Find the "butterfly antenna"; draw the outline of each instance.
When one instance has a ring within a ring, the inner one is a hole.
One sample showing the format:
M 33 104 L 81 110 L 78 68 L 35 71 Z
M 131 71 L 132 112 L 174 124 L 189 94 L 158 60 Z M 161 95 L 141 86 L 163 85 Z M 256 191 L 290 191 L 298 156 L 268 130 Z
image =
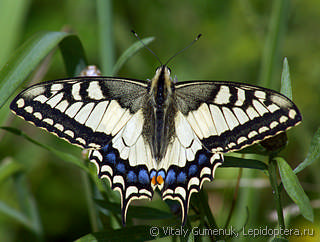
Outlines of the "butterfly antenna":
M 173 56 L 169 58 L 165 64 L 166 65 L 174 58 L 178 55 L 186 50 L 190 47 L 197 41 L 199 40 L 199 39 L 202 35 L 203 34 L 198 34 L 196 38 L 188 45 L 179 51 L 174 54 Z
M 134 30 L 131 30 L 131 31 L 140 42 L 143 46 L 145 48 L 151 53 L 154 55 L 161 65 L 163 65 L 159 57 L 147 46 L 145 44 Z

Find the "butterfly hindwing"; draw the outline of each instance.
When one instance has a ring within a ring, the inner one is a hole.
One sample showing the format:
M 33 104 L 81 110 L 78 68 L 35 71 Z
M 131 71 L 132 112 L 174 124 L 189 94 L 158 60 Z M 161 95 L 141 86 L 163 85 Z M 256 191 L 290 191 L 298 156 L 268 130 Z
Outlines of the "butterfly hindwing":
M 300 122 L 301 118 L 299 111 L 292 101 L 286 97 L 276 92 L 263 88 L 250 85 L 230 82 L 210 82 L 203 81 L 199 82 L 187 82 L 177 84 L 175 89 L 177 104 L 178 107 L 185 116 L 204 146 L 212 152 L 219 152 L 223 153 L 241 149 L 247 146 L 284 131 Z

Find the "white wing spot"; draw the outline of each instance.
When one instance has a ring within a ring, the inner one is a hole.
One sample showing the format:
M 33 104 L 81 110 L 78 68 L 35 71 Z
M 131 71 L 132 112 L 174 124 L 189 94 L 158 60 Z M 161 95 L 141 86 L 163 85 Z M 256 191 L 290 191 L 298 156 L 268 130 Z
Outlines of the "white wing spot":
M 94 132 L 100 123 L 102 118 L 102 117 L 104 114 L 108 104 L 108 101 L 102 101 L 104 102 L 99 102 L 93 110 L 90 115 L 85 124 L 86 126 L 91 127 Z
M 48 125 L 53 125 L 54 124 L 53 120 L 49 118 L 45 118 L 44 120 L 43 118 L 43 122 L 50 124 Z
M 51 88 L 51 92 L 61 91 L 59 90 L 63 89 L 63 84 L 59 83 L 56 83 L 52 85 Z
M 29 106 L 28 106 L 24 108 L 26 112 L 31 113 L 33 112 L 33 107 Z
M 249 119 L 246 113 L 240 108 L 235 107 L 234 109 L 233 107 L 233 110 L 239 122 L 242 124 L 247 123 L 245 122 L 249 121 Z
M 270 112 L 273 113 L 281 108 L 275 104 L 272 104 L 267 107 Z
M 85 145 L 86 143 L 86 141 L 82 138 L 79 137 L 75 139 L 80 143 Z
M 255 131 L 251 131 L 248 135 L 248 138 L 252 138 L 257 135 L 259 134 Z
M 277 121 L 273 121 L 270 125 L 270 129 L 272 129 L 276 127 L 279 123 Z
M 248 140 L 246 139 L 248 138 L 241 136 L 243 137 L 238 138 L 237 143 L 240 144 Z
M 17 103 L 18 108 L 20 108 L 24 107 L 25 104 L 24 99 L 20 98 L 16 103 Z
M 89 86 L 87 90 L 88 92 L 88 96 L 92 99 L 96 100 L 100 100 L 105 98 L 103 94 L 100 86 L 98 81 L 93 81 L 89 83 Z
M 210 109 L 214 122 L 215 128 L 216 126 L 217 134 L 219 135 L 227 130 L 229 130 L 229 128 L 221 111 L 219 107 L 214 105 L 210 105 Z
M 228 146 L 231 150 L 232 148 L 233 147 L 237 145 L 233 142 L 232 142 L 228 144 Z
M 254 108 L 250 106 L 251 107 L 248 107 L 246 111 L 248 115 L 251 120 L 255 118 L 255 117 L 259 117 L 259 114 L 256 112 Z
M 261 133 L 263 133 L 269 130 L 269 128 L 265 126 L 264 126 L 260 128 L 259 128 L 258 132 Z
M 200 181 L 197 177 L 193 177 L 189 180 L 187 189 L 189 190 L 192 185 L 194 185 L 199 186 L 200 182 Z
M 66 100 L 64 100 L 60 102 L 55 108 L 61 111 L 61 112 L 65 112 L 65 111 L 67 108 L 69 104 L 70 103 Z
M 60 93 L 56 95 L 49 99 L 49 100 L 45 103 L 49 105 L 53 108 L 60 102 L 63 97 L 63 93 Z
M 27 97 L 31 97 L 31 98 L 39 95 L 45 92 L 46 88 L 45 90 L 45 87 L 41 86 L 36 86 L 32 88 L 31 88 L 26 92 L 23 94 Z
M 80 93 L 80 83 L 77 83 L 73 85 L 72 88 L 72 95 L 74 99 L 80 101 L 82 99 Z
M 266 93 L 262 91 L 258 91 L 260 90 L 254 92 L 255 97 L 262 99 L 266 99 Z
M 281 124 L 282 123 L 284 123 L 289 119 L 285 116 L 281 116 L 279 120 Z
M 111 167 L 108 165 L 103 165 L 101 168 L 101 172 L 107 172 L 112 176 L 113 175 L 113 171 Z
M 93 103 L 89 103 L 85 105 L 78 113 L 75 117 L 74 119 L 78 122 L 82 124 L 84 124 L 88 118 L 88 117 L 91 113 L 92 109 L 93 109 L 95 104 Z
M 38 101 L 42 103 L 44 103 L 49 99 L 47 97 L 43 95 L 40 95 L 36 97 L 32 100 L 34 101 Z
M 64 133 L 69 136 L 73 138 L 74 138 L 74 132 L 70 130 L 66 130 Z
M 222 85 L 220 88 L 220 89 L 215 98 L 214 102 L 218 104 L 228 104 L 229 102 L 230 96 L 231 98 L 230 90 L 228 86 Z
M 65 130 L 64 129 L 64 128 L 60 123 L 59 125 L 58 123 L 54 125 L 54 127 L 61 131 Z
M 35 112 L 34 115 L 37 119 L 41 120 L 42 118 L 42 114 L 39 112 Z
M 237 88 L 238 92 L 237 93 L 237 98 L 238 98 L 236 102 L 235 103 L 236 106 L 242 106 L 245 100 L 245 90 L 241 89 L 242 88 Z
M 225 121 L 226 120 L 228 125 L 231 131 L 232 130 L 236 127 L 239 126 L 239 122 L 238 121 L 232 112 L 229 108 L 223 107 L 222 109 L 225 117 Z
M 65 114 L 72 118 L 74 117 L 82 106 L 84 104 L 81 102 L 77 102 L 73 104 L 66 110 Z
M 294 119 L 296 115 L 297 114 L 295 110 L 291 109 L 289 112 L 289 114 L 288 114 L 291 119 Z
M 253 105 L 254 107 L 262 117 L 264 114 L 270 112 L 257 100 L 253 100 Z

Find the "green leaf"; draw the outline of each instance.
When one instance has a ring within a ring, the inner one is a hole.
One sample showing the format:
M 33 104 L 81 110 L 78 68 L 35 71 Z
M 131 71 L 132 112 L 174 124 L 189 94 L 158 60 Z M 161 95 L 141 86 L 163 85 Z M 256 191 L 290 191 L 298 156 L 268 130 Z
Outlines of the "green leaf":
M 157 219 L 171 219 L 174 217 L 171 213 L 158 209 L 150 207 L 144 206 L 134 206 L 132 205 L 128 211 L 128 217 L 135 218 L 152 220 Z M 120 207 L 118 203 L 115 203 L 104 200 L 99 199 L 95 199 L 95 201 L 98 205 L 111 211 L 114 213 L 120 214 L 121 212 Z
M 273 79 L 273 75 L 275 71 L 276 64 L 279 57 L 279 48 L 282 42 L 283 37 L 285 28 L 287 23 L 289 0 L 273 0 L 272 3 L 272 11 L 268 29 L 269 29 L 264 49 L 262 60 L 262 65 L 261 69 L 260 80 L 261 80 L 260 85 L 263 86 L 274 89 L 277 89 L 277 85 L 276 79 Z
M 18 196 L 18 202 L 20 210 L 11 207 L 4 203 L 5 202 L 0 201 L 0 213 L 4 214 L 4 215 L 9 217 L 22 225 L 26 228 L 33 232 L 37 236 L 40 241 L 43 235 L 43 231 L 35 200 L 30 192 L 27 187 L 27 183 L 25 179 L 25 174 L 20 174 L 14 177 L 15 190 Z
M 2 129 L 24 138 L 32 143 L 36 144 L 36 145 L 41 147 L 51 152 L 61 159 L 65 161 L 73 164 L 79 167 L 84 170 L 84 171 L 89 172 L 89 169 L 83 164 L 83 160 L 72 155 L 67 153 L 62 152 L 44 144 L 40 143 L 37 141 L 31 138 L 27 135 L 21 131 L 15 128 L 11 127 L 0 127 Z
M 318 128 L 311 141 L 311 144 L 309 150 L 305 159 L 302 163 L 298 164 L 300 165 L 294 169 L 294 173 L 296 174 L 304 169 L 308 166 L 309 166 L 317 160 L 319 159 L 320 153 L 320 128 Z
M 282 238 L 277 238 L 275 237 L 271 239 L 270 242 L 288 242 L 289 240 L 285 238 L 281 237 Z
M 282 158 L 277 156 L 276 160 L 278 165 L 281 178 L 281 180 L 286 191 L 295 204 L 297 204 L 299 208 L 302 215 L 308 220 L 312 222 L 314 218 L 314 216 L 312 208 L 309 199 L 301 186 L 298 179 L 287 162 Z
M 141 42 L 141 41 L 146 45 L 147 45 L 153 41 L 154 41 L 155 38 L 153 37 L 149 37 L 145 38 L 140 41 L 138 41 L 131 45 L 118 59 L 112 71 L 112 75 L 116 75 L 117 73 L 121 68 L 125 62 L 126 62 L 141 49 L 145 47 L 144 46 Z
M 40 238 L 44 237 L 43 236 L 43 228 L 40 220 L 40 216 L 37 207 L 37 205 L 32 193 L 29 190 L 27 185 L 28 183 L 25 174 L 21 173 L 14 177 L 14 179 L 15 189 L 17 193 L 18 197 L 18 202 L 22 212 L 24 214 L 28 217 L 30 226 L 31 226 L 30 229 Z
M 72 43 L 78 42 L 75 39 L 76 37 L 70 34 L 63 32 L 42 32 L 35 35 L 27 41 L 18 49 L 7 63 L 3 67 L 0 71 L 0 109 L 8 99 L 13 93 L 24 81 L 28 76 L 51 51 L 61 42 L 69 37 L 73 38 Z M 67 64 L 68 68 L 72 66 L 78 70 L 78 65 L 74 63 L 81 63 L 84 61 L 74 61 L 75 56 L 68 55 L 68 58 L 64 54 L 65 61 L 70 64 Z M 76 50 L 72 48 L 79 48 L 79 44 L 71 44 L 67 43 L 66 45 L 62 44 L 62 50 L 65 51 L 65 46 L 71 49 L 67 52 L 72 53 L 77 53 L 78 49 Z M 77 55 L 81 57 L 81 54 Z
M 239 158 L 231 156 L 225 156 L 224 159 L 224 161 L 220 167 L 232 167 L 245 168 L 249 168 L 261 170 L 267 170 L 268 168 L 268 166 L 264 163 L 260 161 L 256 160 L 241 158 Z
M 1 162 L 0 167 L 0 183 L 7 179 L 9 177 L 18 172 L 22 171 L 23 169 L 23 168 L 18 162 L 14 162 L 12 159 L 5 159 Z
M 71 35 L 66 38 L 62 40 L 59 44 L 60 49 L 63 57 L 67 72 L 70 77 L 77 76 L 78 76 L 83 69 L 87 66 L 87 61 L 85 57 L 85 53 L 82 45 L 78 37 L 74 35 Z
M 30 220 L 23 214 L 19 211 L 11 207 L 4 203 L 5 202 L 0 201 L 0 213 L 1 213 L 13 219 L 17 222 L 32 230 L 32 224 Z
M 138 226 L 126 227 L 119 229 L 114 230 L 108 229 L 102 232 L 98 232 L 86 235 L 75 241 L 78 242 L 88 242 L 97 241 L 101 242 L 108 241 L 146 241 L 151 240 L 162 237 L 169 236 L 169 230 L 166 234 L 166 228 L 174 228 L 171 226 L 166 227 L 164 226 L 158 226 L 140 225 Z M 176 229 L 181 229 L 180 227 Z
M 286 57 L 284 59 L 282 72 L 281 81 L 281 88 L 280 92 L 287 97 L 292 100 L 292 88 L 290 75 L 288 61 Z
M 96 3 L 98 25 L 99 35 L 99 50 L 101 62 L 101 69 L 103 74 L 108 76 L 112 74 L 112 68 L 114 65 L 115 54 L 114 42 L 113 19 L 113 15 L 112 0 L 97 0 Z
M 1 5 L 0 10 L 0 29 L 2 34 L 2 38 L 0 38 L 0 46 L 3 48 L 0 48 L 0 66 L 2 66 L 5 62 L 14 49 L 22 33 L 22 29 L 25 25 L 26 17 L 28 14 L 30 4 L 31 6 L 31 1 L 21 0 L 14 0 L 16 1 L 8 0 L 2 0 L 0 4 Z

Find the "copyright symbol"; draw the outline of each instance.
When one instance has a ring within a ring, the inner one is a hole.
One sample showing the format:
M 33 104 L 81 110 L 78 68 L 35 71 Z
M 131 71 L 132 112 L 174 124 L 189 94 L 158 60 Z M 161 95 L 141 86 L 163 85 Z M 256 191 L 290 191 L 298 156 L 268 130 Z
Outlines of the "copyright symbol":
M 154 237 L 158 236 L 159 234 L 159 228 L 157 227 L 151 227 L 150 230 L 150 235 Z

